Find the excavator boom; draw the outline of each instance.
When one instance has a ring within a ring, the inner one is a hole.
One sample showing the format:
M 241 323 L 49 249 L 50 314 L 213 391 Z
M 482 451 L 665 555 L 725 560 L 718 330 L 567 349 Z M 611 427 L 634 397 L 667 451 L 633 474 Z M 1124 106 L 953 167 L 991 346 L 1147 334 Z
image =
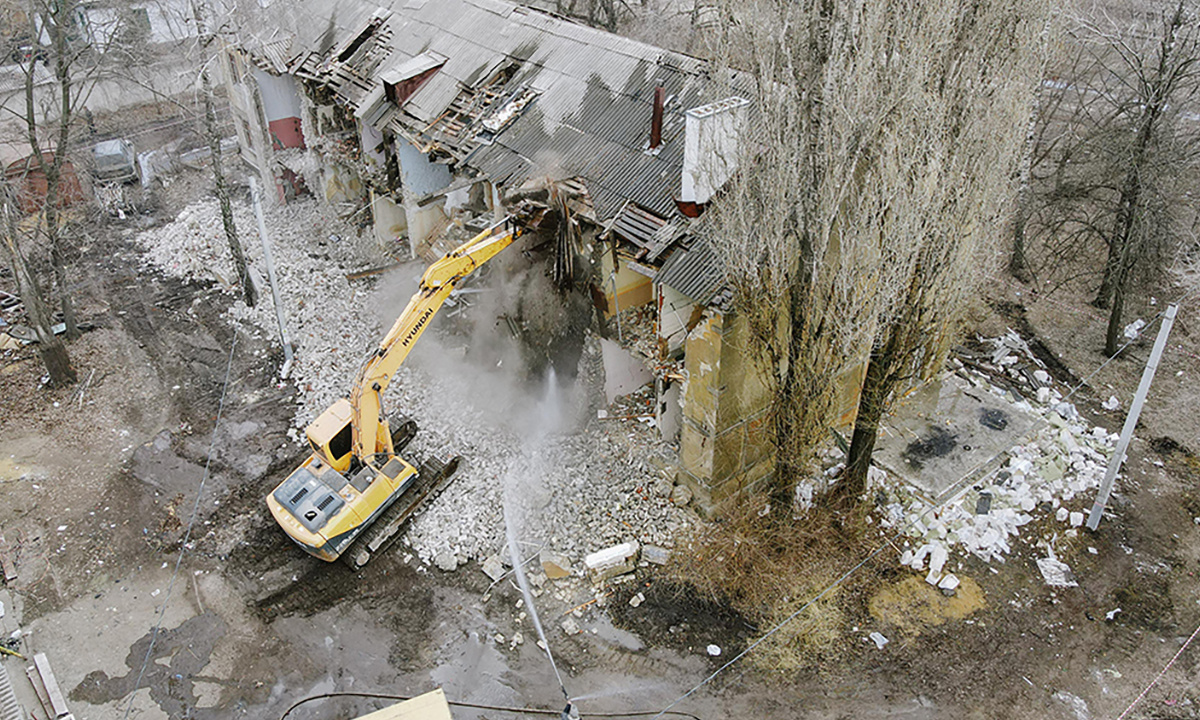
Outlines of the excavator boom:
M 387 451 L 388 440 L 380 431 L 382 421 L 382 393 L 445 301 L 461 281 L 514 242 L 521 232 L 512 222 L 511 218 L 505 218 L 433 263 L 425 270 L 418 289 L 377 348 L 360 370 L 354 384 L 350 398 L 354 420 L 353 449 L 357 457 L 364 458 Z

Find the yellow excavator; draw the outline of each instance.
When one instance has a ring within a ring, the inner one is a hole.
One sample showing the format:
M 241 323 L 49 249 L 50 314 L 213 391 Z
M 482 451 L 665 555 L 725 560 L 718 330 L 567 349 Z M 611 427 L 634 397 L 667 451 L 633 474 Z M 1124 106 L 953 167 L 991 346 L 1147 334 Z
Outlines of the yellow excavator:
M 524 231 L 512 215 L 484 231 L 429 266 L 408 305 L 361 368 L 349 396 L 334 403 L 309 425 L 305 432 L 313 453 L 265 498 L 272 515 L 287 534 L 308 553 L 329 562 L 341 558 L 354 569 L 363 566 L 392 540 L 406 521 L 448 484 L 459 464 L 460 457 L 430 458 L 418 469 L 398 455 L 415 435 L 417 425 L 403 416 L 385 417 L 381 398 L 392 377 L 457 284 L 514 242 Z

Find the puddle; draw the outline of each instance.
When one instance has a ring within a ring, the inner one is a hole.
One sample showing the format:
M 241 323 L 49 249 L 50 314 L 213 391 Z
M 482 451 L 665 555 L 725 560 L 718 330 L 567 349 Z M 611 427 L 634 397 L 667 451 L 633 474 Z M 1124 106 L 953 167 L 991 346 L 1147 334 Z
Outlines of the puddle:
M 589 632 L 595 628 L 594 636 L 630 651 L 640 651 L 645 647 L 643 642 L 633 633 L 614 626 L 607 616 L 598 616 L 595 620 L 586 624 Z

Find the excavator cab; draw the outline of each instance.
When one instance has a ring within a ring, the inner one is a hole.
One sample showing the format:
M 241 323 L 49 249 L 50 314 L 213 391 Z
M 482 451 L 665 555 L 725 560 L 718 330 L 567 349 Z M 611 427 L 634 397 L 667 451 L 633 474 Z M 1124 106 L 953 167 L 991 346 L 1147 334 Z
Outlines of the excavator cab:
M 343 397 L 327 409 L 307 427 L 306 436 L 315 454 L 323 459 L 331 467 L 341 473 L 349 472 L 353 457 L 352 430 L 352 409 L 349 401 Z

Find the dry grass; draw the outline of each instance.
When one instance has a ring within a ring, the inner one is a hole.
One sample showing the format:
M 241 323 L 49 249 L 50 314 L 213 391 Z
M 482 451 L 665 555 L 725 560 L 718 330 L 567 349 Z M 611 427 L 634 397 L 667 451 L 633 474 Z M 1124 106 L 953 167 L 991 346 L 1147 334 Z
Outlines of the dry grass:
M 849 625 L 849 618 L 857 615 L 864 604 L 860 590 L 869 575 L 854 578 L 812 601 L 869 552 L 861 524 L 847 521 L 827 508 L 816 507 L 803 518 L 789 522 L 777 520 L 772 513 L 759 513 L 762 503 L 744 502 L 738 507 L 725 507 L 719 520 L 700 529 L 689 541 L 689 551 L 675 554 L 678 559 L 672 569 L 677 578 L 718 601 L 728 603 L 759 627 L 764 634 L 811 601 L 808 607 L 747 657 L 764 670 L 791 672 L 834 660 L 842 648 L 850 646 L 841 640 Z

